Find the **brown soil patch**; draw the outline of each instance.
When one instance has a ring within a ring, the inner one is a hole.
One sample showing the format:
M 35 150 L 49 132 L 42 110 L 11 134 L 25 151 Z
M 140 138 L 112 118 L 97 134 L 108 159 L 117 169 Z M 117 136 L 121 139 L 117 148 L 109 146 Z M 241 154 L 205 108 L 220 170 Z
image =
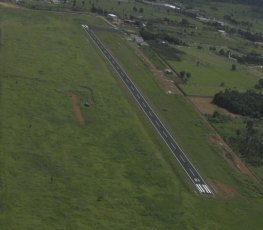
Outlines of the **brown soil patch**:
M 80 125 L 84 125 L 84 118 L 81 111 L 80 106 L 79 100 L 77 96 L 73 94 L 70 97 L 72 104 L 73 108 L 73 112 L 74 112 L 76 118 L 80 124 Z
M 17 8 L 15 9 L 19 8 L 20 8 L 20 7 L 14 4 L 5 2 L 0 2 L 0 7 L 9 8 Z
M 216 194 L 217 194 L 222 197 L 227 198 L 234 198 L 236 194 L 235 190 L 229 186 L 219 181 L 214 180 L 210 179 L 208 179 L 208 184 L 212 187 Z
M 136 53 L 150 69 L 151 72 L 165 90 L 167 94 L 169 94 L 182 95 L 182 94 L 179 89 L 178 89 L 174 83 L 175 82 L 171 80 L 166 77 L 163 71 L 158 70 L 156 67 L 149 59 L 139 48 L 136 47 L 134 48 Z
M 258 182 L 258 180 L 254 174 L 237 155 L 225 142 L 219 135 L 215 134 L 211 135 L 210 136 L 210 141 L 215 144 L 216 144 L 225 151 L 225 153 L 224 157 L 228 162 L 242 173 L 248 176 L 249 176 Z
M 225 109 L 222 108 L 212 103 L 213 98 L 211 97 L 203 97 L 189 96 L 189 98 L 194 104 L 197 108 L 202 114 L 212 114 L 215 112 L 213 111 L 218 111 L 226 115 L 228 115 L 232 117 L 233 118 L 239 118 L 240 116 L 236 114 L 230 112 Z

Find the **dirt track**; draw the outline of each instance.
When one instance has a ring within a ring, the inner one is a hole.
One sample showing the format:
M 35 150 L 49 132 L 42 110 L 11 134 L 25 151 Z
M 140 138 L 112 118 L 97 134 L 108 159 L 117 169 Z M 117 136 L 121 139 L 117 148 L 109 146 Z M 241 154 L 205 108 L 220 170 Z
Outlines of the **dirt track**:
M 134 48 L 137 55 L 142 59 L 145 64 L 147 64 L 150 70 L 153 75 L 159 82 L 161 86 L 165 89 L 166 93 L 171 94 L 182 95 L 180 91 L 171 80 L 167 79 L 167 78 L 163 72 L 163 71 L 158 70 L 156 67 L 142 51 L 138 48 Z
M 20 8 L 20 7 L 14 4 L 5 2 L 0 2 L 0 7 L 9 8 Z
M 76 118 L 80 124 L 80 125 L 84 125 L 85 121 L 81 111 L 78 97 L 76 95 L 72 94 L 70 97 L 72 104 L 73 108 L 73 112 L 74 112 Z
M 221 197 L 230 199 L 228 198 L 234 198 L 236 195 L 236 193 L 234 189 L 227 185 L 219 181 L 214 180 L 210 179 L 208 179 L 208 182 L 211 187 L 212 187 L 216 194 L 220 196 Z

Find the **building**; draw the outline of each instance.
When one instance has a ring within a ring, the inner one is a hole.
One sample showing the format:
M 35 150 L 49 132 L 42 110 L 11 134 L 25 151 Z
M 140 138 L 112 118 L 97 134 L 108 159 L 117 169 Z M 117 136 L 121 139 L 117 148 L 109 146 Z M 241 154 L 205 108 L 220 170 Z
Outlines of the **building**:
M 145 42 L 143 38 L 137 35 L 133 34 L 131 34 L 131 37 L 138 45 L 143 46 L 148 46 L 148 43 Z
M 117 21 L 118 19 L 117 15 L 111 14 L 107 14 L 107 19 L 111 20 L 112 21 Z

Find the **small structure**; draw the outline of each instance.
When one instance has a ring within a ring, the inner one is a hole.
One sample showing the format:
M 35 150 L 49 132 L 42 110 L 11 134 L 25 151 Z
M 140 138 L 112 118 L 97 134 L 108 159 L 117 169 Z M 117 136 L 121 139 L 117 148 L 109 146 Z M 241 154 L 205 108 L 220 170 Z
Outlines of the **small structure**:
M 149 44 L 145 42 L 143 38 L 137 35 L 133 34 L 131 34 L 131 38 L 139 45 L 144 46 L 142 45 L 146 46 Z
M 226 31 L 222 30 L 218 30 L 219 33 L 223 36 L 227 35 L 226 34 Z
M 170 8 L 175 10 L 179 10 L 182 9 L 174 5 L 168 4 L 164 4 L 165 7 Z
M 117 21 L 118 19 L 117 15 L 111 14 L 107 14 L 107 19 L 111 20 L 112 21 Z
M 164 70 L 166 74 L 172 74 L 172 70 L 168 68 L 167 68 Z
M 128 19 L 124 19 L 123 22 L 127 24 L 132 24 L 132 25 L 136 24 L 136 21 Z
M 207 18 L 203 17 L 196 17 L 198 20 L 204 23 L 209 23 L 211 20 Z
M 231 57 L 231 52 L 229 51 L 228 55 L 228 59 L 234 62 L 238 62 L 239 61 L 235 58 Z

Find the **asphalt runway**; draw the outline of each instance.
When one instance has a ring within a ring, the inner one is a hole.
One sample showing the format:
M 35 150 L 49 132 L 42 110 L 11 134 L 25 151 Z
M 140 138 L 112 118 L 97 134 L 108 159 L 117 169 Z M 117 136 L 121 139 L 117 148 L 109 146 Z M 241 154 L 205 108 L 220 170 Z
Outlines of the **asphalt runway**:
M 135 99 L 154 127 L 163 140 L 169 148 L 186 173 L 192 182 L 199 193 L 205 195 L 212 195 L 213 193 L 212 191 L 199 174 L 185 154 L 181 149 L 172 136 L 152 109 L 142 95 L 135 85 L 128 76 L 112 55 L 102 43 L 92 30 L 88 25 L 82 25 L 83 28 L 109 62 L 118 75 L 127 87 Z

